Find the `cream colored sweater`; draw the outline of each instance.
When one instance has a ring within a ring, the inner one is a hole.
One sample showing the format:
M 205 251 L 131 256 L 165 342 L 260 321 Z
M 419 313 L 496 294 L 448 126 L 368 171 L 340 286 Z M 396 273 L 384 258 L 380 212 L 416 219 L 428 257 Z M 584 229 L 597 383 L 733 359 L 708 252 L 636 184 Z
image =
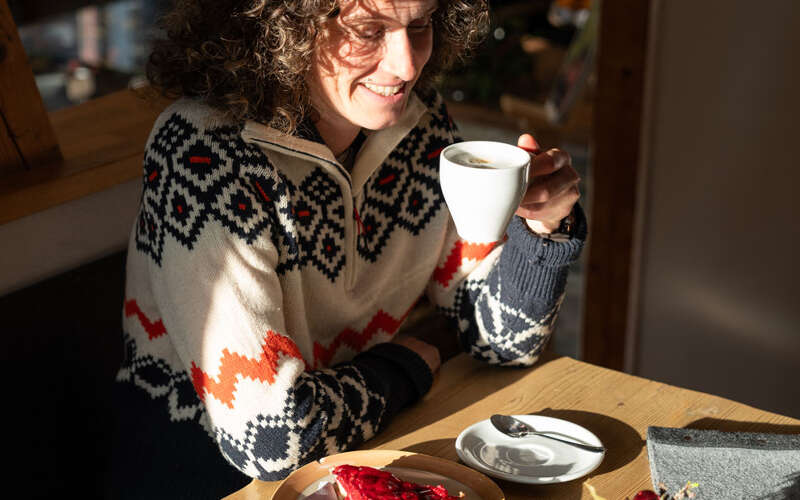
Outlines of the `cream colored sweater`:
M 124 323 L 126 358 L 117 378 L 124 409 L 120 429 L 138 437 L 136 452 L 120 439 L 118 455 L 154 478 L 170 467 L 169 480 L 177 483 L 180 470 L 201 471 L 221 479 L 225 461 L 249 477 L 275 481 L 310 460 L 352 448 L 376 434 L 398 410 L 426 393 L 433 377 L 417 354 L 389 342 L 410 310 L 423 293 L 451 319 L 465 350 L 480 360 L 499 365 L 529 365 L 534 363 L 552 331 L 570 262 L 578 257 L 585 234 L 585 222 L 580 214 L 577 232 L 568 242 L 545 241 L 528 232 L 518 218 L 510 226 L 507 240 L 496 245 L 473 244 L 458 238 L 438 185 L 438 152 L 456 139 L 454 127 L 438 95 L 422 100 L 414 94 L 399 124 L 368 135 L 349 173 L 317 137 L 286 136 L 252 121 L 243 125 L 227 122 L 213 109 L 189 99 L 176 102 L 157 119 L 146 148 L 141 206 L 129 245 Z M 144 449 L 141 441 L 151 438 L 153 447 Z

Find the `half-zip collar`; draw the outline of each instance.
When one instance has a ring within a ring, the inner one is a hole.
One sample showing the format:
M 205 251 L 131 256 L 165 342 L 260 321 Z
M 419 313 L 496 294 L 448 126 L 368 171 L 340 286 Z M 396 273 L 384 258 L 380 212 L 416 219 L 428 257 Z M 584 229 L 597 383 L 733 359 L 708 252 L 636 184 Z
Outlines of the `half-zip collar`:
M 359 193 L 369 178 L 380 166 L 386 158 L 402 140 L 416 125 L 427 110 L 424 104 L 413 92 L 405 110 L 398 123 L 389 128 L 369 133 L 353 166 L 352 173 L 347 171 L 337 160 L 330 149 L 325 144 L 294 135 L 289 135 L 248 119 L 240 135 L 245 142 L 256 144 L 261 148 L 296 157 L 317 164 L 335 180 L 340 187 L 346 216 L 345 221 L 345 281 L 347 291 L 352 290 L 356 278 L 355 274 L 357 253 L 358 215 L 354 207 L 354 194 Z
M 329 148 L 323 143 L 292 135 L 288 135 L 259 123 L 250 120 L 246 122 L 241 134 L 244 142 L 255 143 L 264 148 L 317 162 L 327 171 L 344 177 L 353 192 L 359 192 L 367 180 L 400 142 L 416 125 L 427 109 L 415 93 L 412 93 L 405 111 L 398 122 L 389 128 L 369 133 L 354 164 L 351 174 L 338 162 Z
M 417 124 L 428 109 L 415 93 L 412 93 L 405 111 L 398 122 L 391 127 L 369 134 L 356 160 L 352 170 L 352 189 L 354 193 L 359 193 L 368 179 L 380 166 L 386 158 Z
M 268 149 L 318 163 L 327 171 L 345 177 L 349 186 L 350 175 L 341 165 L 328 147 L 324 144 L 293 135 L 286 134 L 254 121 L 247 120 L 241 134 L 242 139 L 248 143 L 256 143 L 260 148 Z

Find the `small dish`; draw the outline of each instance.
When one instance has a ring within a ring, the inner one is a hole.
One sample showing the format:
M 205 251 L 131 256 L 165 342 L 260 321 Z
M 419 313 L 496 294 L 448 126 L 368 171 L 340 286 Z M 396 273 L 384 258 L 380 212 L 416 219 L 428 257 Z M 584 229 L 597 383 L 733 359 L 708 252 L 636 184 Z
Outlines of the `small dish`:
M 389 450 L 362 450 L 342 453 L 325 457 L 317 461 L 308 464 L 295 471 L 282 481 L 273 495 L 271 500 L 298 500 L 310 495 L 325 482 L 334 480 L 330 470 L 336 466 L 345 464 L 367 466 L 385 469 L 406 480 L 430 484 L 442 484 L 451 492 L 463 491 L 465 495 L 464 500 L 505 500 L 501 489 L 490 479 L 479 472 L 452 461 L 427 455 L 409 452 Z
M 597 468 L 603 460 L 605 453 L 589 452 L 570 445 L 539 436 L 513 438 L 500 432 L 486 419 L 470 426 L 459 435 L 455 444 L 458 455 L 466 464 L 490 476 L 514 482 L 530 484 L 547 484 L 562 483 L 587 475 Z M 579 425 L 557 418 L 534 415 L 513 415 L 537 430 L 547 432 L 559 437 L 565 437 L 590 445 L 603 446 L 598 437 Z

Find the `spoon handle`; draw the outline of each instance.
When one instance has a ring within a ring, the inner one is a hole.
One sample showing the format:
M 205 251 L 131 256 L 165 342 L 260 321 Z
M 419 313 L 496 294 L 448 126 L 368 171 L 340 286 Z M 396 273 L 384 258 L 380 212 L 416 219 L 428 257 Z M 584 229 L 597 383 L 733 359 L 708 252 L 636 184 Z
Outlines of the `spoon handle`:
M 572 445 L 585 450 L 593 452 L 601 453 L 605 452 L 605 448 L 601 446 L 594 446 L 563 439 L 541 432 L 530 432 L 526 435 L 531 436 L 539 436 L 544 437 L 558 441 L 567 444 Z

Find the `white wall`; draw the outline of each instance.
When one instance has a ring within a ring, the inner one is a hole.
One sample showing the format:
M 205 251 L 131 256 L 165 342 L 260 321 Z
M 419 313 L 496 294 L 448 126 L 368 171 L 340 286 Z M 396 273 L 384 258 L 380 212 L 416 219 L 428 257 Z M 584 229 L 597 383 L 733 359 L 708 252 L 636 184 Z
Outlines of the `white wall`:
M 137 179 L 103 191 L 0 225 L 0 296 L 125 249 L 135 219 L 141 188 L 141 180 Z
M 720 395 L 762 408 L 800 418 L 800 240 L 800 204 L 800 54 L 800 1 L 776 0 L 766 2 L 665 0 L 655 14 L 655 50 L 651 54 L 652 86 L 646 118 L 652 130 L 644 140 L 646 180 L 635 372 L 647 377 Z

